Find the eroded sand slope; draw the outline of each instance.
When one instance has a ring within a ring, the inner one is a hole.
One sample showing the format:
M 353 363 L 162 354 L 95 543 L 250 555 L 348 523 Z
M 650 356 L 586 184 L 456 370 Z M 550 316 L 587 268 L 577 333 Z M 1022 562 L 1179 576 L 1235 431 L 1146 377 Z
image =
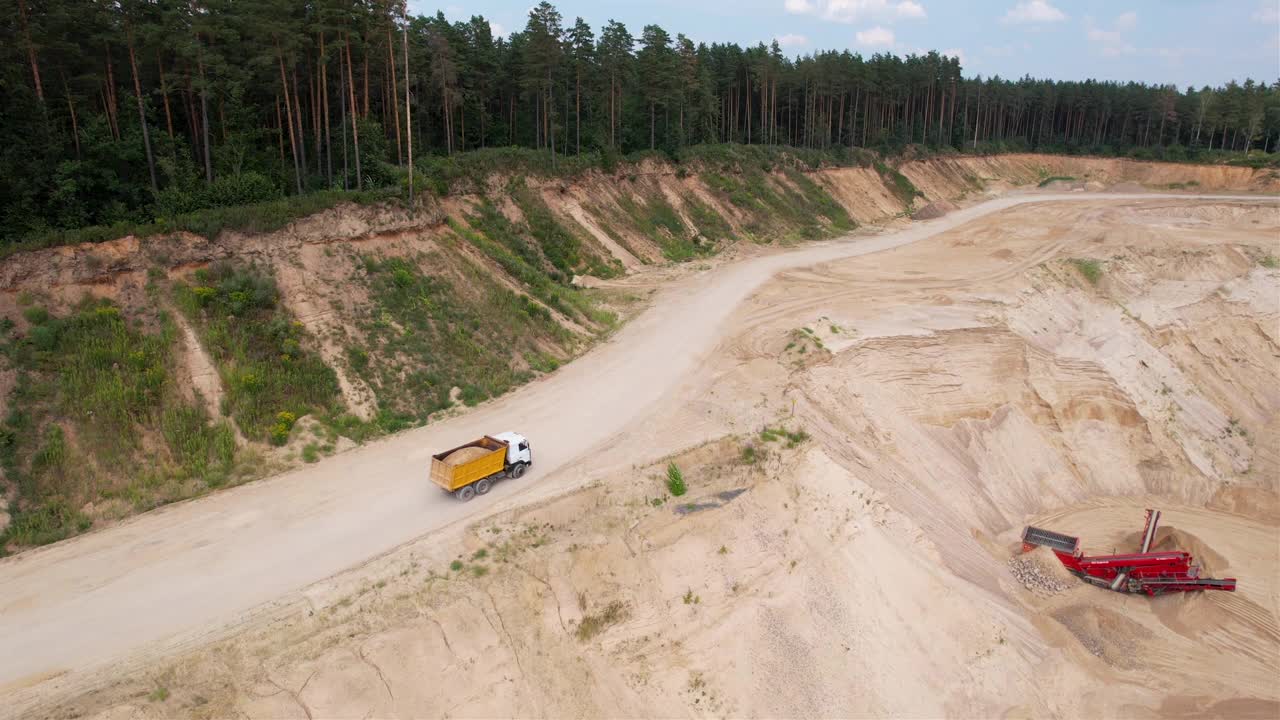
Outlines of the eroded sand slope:
M 1274 268 L 1280 215 L 1273 204 L 1160 200 L 1016 206 L 911 246 L 786 273 L 757 292 L 731 319 L 729 339 L 654 411 L 577 472 L 598 479 L 584 490 L 437 534 L 315 588 L 267 621 L 57 709 L 106 717 L 633 716 L 1275 717 L 1280 711 L 1280 484 L 1280 383 L 1280 271 Z M 1026 587 L 1008 570 L 1019 532 L 1029 522 L 1082 536 L 1087 551 L 1104 552 L 1134 544 L 1144 507 L 1161 507 L 1167 530 L 1157 540 L 1194 552 L 1212 574 L 1240 577 L 1240 592 L 1146 599 L 1074 585 L 1060 592 Z M 669 459 L 681 466 L 691 492 L 668 498 L 662 479 Z

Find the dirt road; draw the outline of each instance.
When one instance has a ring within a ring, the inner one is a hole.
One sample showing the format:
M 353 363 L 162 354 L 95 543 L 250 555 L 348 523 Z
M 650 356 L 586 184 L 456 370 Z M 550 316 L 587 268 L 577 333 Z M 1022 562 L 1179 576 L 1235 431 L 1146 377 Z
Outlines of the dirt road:
M 572 487 L 581 477 L 561 474 L 552 485 L 541 481 L 591 447 L 605 443 L 646 417 L 654 404 L 679 393 L 701 362 L 721 342 L 724 320 L 759 286 L 780 271 L 883 250 L 921 240 L 974 219 L 1028 202 L 1073 201 L 1108 203 L 1153 197 L 1149 195 L 1077 195 L 1038 194 L 1000 198 L 897 233 L 818 244 L 734 264 L 681 281 L 657 294 L 651 307 L 608 342 L 554 375 L 465 416 L 395 436 L 280 477 L 156 511 L 110 529 L 0 562 L 0 696 L 26 694 L 45 683 L 59 683 L 79 672 L 102 666 L 143 647 L 203 634 L 249 610 L 451 523 L 500 510 L 539 495 Z M 425 475 L 431 452 L 479 434 L 508 429 L 525 432 L 533 442 L 535 466 L 522 481 L 499 484 L 487 499 L 463 505 L 429 487 Z

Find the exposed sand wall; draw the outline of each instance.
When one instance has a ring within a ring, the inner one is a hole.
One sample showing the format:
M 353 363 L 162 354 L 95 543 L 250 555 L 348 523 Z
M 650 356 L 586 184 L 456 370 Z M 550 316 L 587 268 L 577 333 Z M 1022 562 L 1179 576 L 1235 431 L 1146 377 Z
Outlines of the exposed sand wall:
M 646 419 L 574 472 L 598 479 L 592 487 L 420 541 L 362 569 L 321 584 L 276 617 L 211 648 L 200 648 L 74 703 L 77 712 L 108 718 L 190 715 L 271 717 L 340 716 L 1162 717 L 1189 716 L 1273 717 L 1280 709 L 1280 606 L 1277 448 L 1280 271 L 1270 267 L 1280 212 L 1248 202 L 1160 200 L 1046 204 L 1000 212 L 914 245 L 783 274 L 746 301 L 729 324 L 718 350 Z M 1047 593 L 1030 588 L 1009 570 L 1022 525 L 1030 523 L 1080 536 L 1088 553 L 1131 548 L 1148 506 L 1165 511 L 1159 544 L 1194 552 L 1215 574 L 1240 578 L 1239 592 L 1146 599 L 1077 584 Z M 669 498 L 663 482 L 668 460 L 682 467 L 690 494 Z M 1102 266 L 1092 282 L 1073 261 L 1086 258 Z M 141 699 L 161 686 L 172 696 L 162 703 Z

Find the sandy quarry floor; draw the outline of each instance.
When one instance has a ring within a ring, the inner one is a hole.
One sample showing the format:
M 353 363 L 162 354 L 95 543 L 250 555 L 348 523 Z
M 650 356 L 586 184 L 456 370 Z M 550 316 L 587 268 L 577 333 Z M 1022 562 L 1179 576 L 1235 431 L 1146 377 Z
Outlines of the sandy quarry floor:
M 1280 209 L 1266 201 L 1075 196 L 1028 205 L 1007 197 L 899 233 L 769 255 L 688 278 L 659 292 L 652 307 L 603 348 L 495 406 L 334 458 L 317 468 L 153 513 L 111 530 L 0 563 L 0 675 L 9 708 L 59 716 L 139 717 L 640 716 L 1277 717 L 1280 708 L 1280 385 L 1280 274 L 1265 258 L 1280 255 Z M 1146 600 L 1078 586 L 1052 593 L 1023 587 L 1008 569 L 1020 529 L 1028 522 L 1082 536 L 1089 551 L 1123 547 L 1141 528 L 1143 507 L 1152 507 L 1214 574 L 1241 578 L 1239 593 Z M 435 448 L 493 428 L 522 430 L 533 439 L 538 474 L 465 507 L 423 494 L 412 473 Z M 691 492 L 667 499 L 661 477 L 670 458 L 684 470 Z M 434 528 L 440 529 L 353 571 L 289 592 Z M 1096 286 L 1069 260 L 1086 258 L 1102 263 Z M 759 437 L 765 426 L 787 429 L 794 439 Z

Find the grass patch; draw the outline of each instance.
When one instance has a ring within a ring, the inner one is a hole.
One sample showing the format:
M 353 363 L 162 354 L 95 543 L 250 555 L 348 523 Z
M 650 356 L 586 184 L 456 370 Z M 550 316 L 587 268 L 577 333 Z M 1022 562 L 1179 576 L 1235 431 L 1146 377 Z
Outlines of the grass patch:
M 915 197 L 924 197 L 924 193 L 918 190 L 910 180 L 896 169 L 880 161 L 875 161 L 874 166 L 886 186 L 905 207 L 910 207 Z
M 1091 285 L 1097 285 L 1101 279 L 1103 272 L 1102 262 L 1094 259 L 1084 259 L 1076 258 L 1069 261 Z
M 476 247 L 502 267 L 506 273 L 526 287 L 531 295 L 570 318 L 577 319 L 598 328 L 609 329 L 615 326 L 617 319 L 613 314 L 599 309 L 580 292 L 562 284 L 568 280 L 556 269 L 544 261 L 536 249 L 522 240 L 523 231 L 508 220 L 488 201 L 479 206 L 478 212 L 467 218 L 471 228 L 453 219 L 448 220 L 457 235 Z
M 733 231 L 731 226 L 715 209 L 692 196 L 688 196 L 684 202 L 686 211 L 697 231 L 712 242 L 721 242 L 733 239 Z
M 224 385 L 229 413 L 247 437 L 280 445 L 287 441 L 295 419 L 311 413 L 335 414 L 341 406 L 336 374 L 308 347 L 310 340 L 302 325 L 282 307 L 274 279 L 255 266 L 220 264 L 195 272 L 194 285 L 176 284 L 173 292 L 178 305 L 195 326 L 203 345 L 213 358 Z
M 1259 260 L 1259 264 L 1264 268 L 1273 269 L 1280 267 L 1280 261 L 1273 255 L 1268 254 Z
M 544 344 L 568 345 L 573 337 L 556 322 L 547 308 L 528 295 L 518 294 L 492 282 L 484 270 L 464 259 L 465 286 L 442 276 L 424 274 L 422 268 L 442 266 L 444 259 L 431 254 L 412 259 L 364 257 L 362 263 L 370 303 L 356 310 L 356 323 L 365 339 L 361 346 L 347 351 L 351 369 L 373 389 L 378 400 L 380 426 L 387 432 L 424 423 L 432 413 L 451 407 L 450 389 L 460 387 L 462 403 L 472 406 L 505 393 L 534 377 L 532 371 L 515 367 L 512 355 L 537 358 L 530 366 L 544 371 L 560 361 L 542 352 Z
M 668 465 L 666 472 L 666 486 L 671 495 L 675 497 L 683 496 L 687 492 L 687 488 L 683 473 L 676 464 L 673 462 Z
M 126 508 L 138 512 L 224 484 L 236 473 L 235 432 L 224 422 L 212 422 L 203 409 L 185 402 L 173 381 L 176 332 L 170 318 L 158 315 L 154 332 L 128 320 L 111 302 L 86 300 L 62 317 L 32 304 L 23 312 L 31 327 L 19 334 L 13 321 L 2 322 L 4 338 L 0 348 L 17 374 L 7 416 L 0 428 L 0 465 L 18 490 L 11 525 L 0 535 L 0 547 L 10 543 L 20 546 L 44 545 L 87 530 L 93 522 L 79 508 L 106 499 L 122 500 Z
M 170 691 L 165 687 L 161 686 L 154 689 L 148 696 L 148 700 L 151 702 L 165 702 L 170 696 Z
M 549 263 L 567 277 L 571 277 L 582 265 L 581 242 L 579 238 L 560 224 L 542 199 L 520 181 L 511 188 L 511 197 L 520 209 L 531 234 L 538 243 L 543 254 Z
M 637 203 L 627 194 L 622 194 L 617 201 L 622 210 L 629 216 L 631 223 L 662 249 L 664 257 L 675 262 L 682 262 L 707 253 L 711 249 L 702 247 L 695 241 L 694 231 L 687 227 L 674 208 L 660 194 L 646 197 L 643 204 Z
M 799 429 L 792 431 L 782 427 L 774 428 L 766 426 L 759 434 L 759 439 L 765 443 L 777 442 L 782 441 L 788 449 L 794 448 L 810 439 L 810 435 L 804 429 Z
M 1038 187 L 1044 188 L 1055 182 L 1073 182 L 1077 179 L 1072 176 L 1050 176 L 1039 182 Z
M 747 231 L 758 237 L 781 237 L 794 236 L 803 239 L 816 239 L 852 229 L 856 224 L 828 192 L 801 171 L 786 165 L 779 171 L 789 182 L 781 182 L 761 168 L 747 166 L 738 175 L 709 171 L 702 174 L 703 181 L 732 204 L 747 212 L 753 219 L 746 226 Z
M 593 614 L 584 615 L 575 632 L 577 639 L 584 642 L 589 640 L 598 635 L 609 627 L 625 619 L 627 615 L 627 606 L 621 601 L 615 599 L 598 612 Z
M 804 173 L 790 168 L 784 171 L 788 179 L 799 188 L 804 201 L 805 208 L 826 219 L 830 224 L 833 230 L 843 232 L 856 228 L 857 223 L 852 220 L 845 209 L 823 188 Z

